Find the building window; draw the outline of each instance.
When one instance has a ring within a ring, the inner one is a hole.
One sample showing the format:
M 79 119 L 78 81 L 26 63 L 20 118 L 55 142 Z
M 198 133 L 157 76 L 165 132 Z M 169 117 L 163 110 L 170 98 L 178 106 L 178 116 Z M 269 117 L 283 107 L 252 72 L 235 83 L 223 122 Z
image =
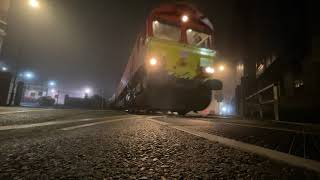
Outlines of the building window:
M 295 80 L 294 83 L 294 87 L 296 88 L 300 88 L 304 86 L 304 84 L 303 80 Z
M 273 55 L 261 58 L 261 60 L 257 61 L 256 66 L 256 77 L 258 77 L 262 74 L 276 61 L 277 57 L 277 56 L 273 54 Z

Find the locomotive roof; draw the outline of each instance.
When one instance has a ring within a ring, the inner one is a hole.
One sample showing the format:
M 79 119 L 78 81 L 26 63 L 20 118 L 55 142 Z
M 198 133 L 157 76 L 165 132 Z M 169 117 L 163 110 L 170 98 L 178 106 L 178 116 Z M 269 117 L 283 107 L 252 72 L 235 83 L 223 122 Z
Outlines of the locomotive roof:
M 175 3 L 165 3 L 153 9 L 152 13 L 151 11 L 151 16 L 155 16 L 158 14 L 167 14 L 179 16 L 186 14 L 192 18 L 193 19 L 198 21 L 206 26 L 207 26 L 212 30 L 213 30 L 213 26 L 210 20 L 200 11 L 193 5 L 189 3 L 182 2 L 179 2 Z

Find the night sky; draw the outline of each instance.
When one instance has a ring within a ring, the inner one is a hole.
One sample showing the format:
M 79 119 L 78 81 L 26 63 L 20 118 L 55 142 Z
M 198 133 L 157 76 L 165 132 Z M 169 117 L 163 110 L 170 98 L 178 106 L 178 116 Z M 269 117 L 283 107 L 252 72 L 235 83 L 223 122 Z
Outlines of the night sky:
M 145 20 L 151 9 L 160 3 L 169 1 L 151 0 L 124 0 L 120 1 L 98 0 L 47 0 L 42 2 L 40 9 L 35 10 L 17 1 L 12 5 L 9 20 L 9 40 L 6 45 L 5 50 L 5 61 L 12 66 L 16 62 L 25 69 L 29 69 L 35 71 L 38 76 L 38 80 L 56 79 L 61 87 L 65 90 L 79 89 L 88 86 L 105 89 L 106 95 L 111 96 L 115 89 L 125 67 L 136 36 L 144 27 Z M 216 48 L 221 55 L 227 58 L 232 56 L 232 52 L 230 48 L 232 41 L 232 16 L 233 0 L 195 0 L 191 2 L 198 7 L 206 15 L 210 18 L 214 25 L 215 29 Z

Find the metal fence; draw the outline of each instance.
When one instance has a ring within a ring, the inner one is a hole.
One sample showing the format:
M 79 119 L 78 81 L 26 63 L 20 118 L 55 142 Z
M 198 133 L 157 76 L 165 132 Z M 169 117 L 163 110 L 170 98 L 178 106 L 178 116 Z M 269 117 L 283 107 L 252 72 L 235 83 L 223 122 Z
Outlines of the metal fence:
M 263 106 L 270 104 L 274 105 L 273 106 L 273 111 L 275 120 L 279 120 L 279 96 L 280 88 L 279 83 L 273 83 L 275 84 L 271 84 L 264 88 L 245 98 L 247 106 L 249 105 L 253 105 L 258 108 L 259 114 L 259 116 L 262 120 L 264 117 Z M 271 98 L 267 95 L 271 93 Z M 266 99 L 264 98 L 268 97 L 271 99 Z

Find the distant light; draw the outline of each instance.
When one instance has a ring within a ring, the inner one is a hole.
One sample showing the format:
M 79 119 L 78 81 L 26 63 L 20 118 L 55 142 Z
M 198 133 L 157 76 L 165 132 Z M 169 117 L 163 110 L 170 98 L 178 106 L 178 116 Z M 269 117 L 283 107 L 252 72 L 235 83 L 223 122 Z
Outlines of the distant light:
M 190 33 L 192 32 L 192 29 L 188 29 L 187 32 Z
M 181 19 L 182 21 L 182 22 L 186 23 L 189 19 L 190 18 L 186 15 L 183 15 Z
M 1 67 L 2 71 L 7 71 L 9 69 L 6 67 L 2 67 L 2 69 Z
M 222 65 L 220 65 L 219 68 L 220 71 L 224 71 L 225 69 L 226 68 Z
M 56 82 L 54 81 L 49 81 L 48 85 L 51 86 L 55 86 L 56 84 Z
M 227 107 L 222 107 L 222 112 L 225 112 L 223 113 L 227 112 Z
M 31 72 L 25 72 L 23 76 L 27 79 L 31 79 L 34 78 L 34 74 Z
M 51 93 L 55 93 L 56 91 L 57 90 L 53 89 L 52 88 Z
M 151 58 L 150 61 L 150 65 L 155 66 L 157 63 L 157 59 L 155 58 Z
M 206 73 L 211 74 L 213 74 L 215 72 L 214 68 L 210 67 L 206 67 L 205 69 Z
M 154 23 L 155 25 L 159 24 L 159 21 L 155 20 L 157 21 L 154 21 Z
M 40 6 L 40 4 L 38 0 L 29 0 L 29 5 L 34 8 L 39 8 Z
M 87 94 L 91 93 L 91 89 L 89 88 L 87 88 L 83 91 Z

